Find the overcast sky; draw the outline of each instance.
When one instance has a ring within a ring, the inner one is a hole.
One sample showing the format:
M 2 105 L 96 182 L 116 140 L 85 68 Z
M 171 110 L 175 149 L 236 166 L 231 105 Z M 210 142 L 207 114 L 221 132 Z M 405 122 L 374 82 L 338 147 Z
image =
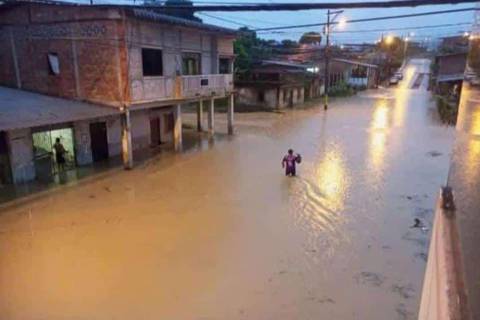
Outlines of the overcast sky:
M 326 10 L 307 10 L 305 11 L 281 12 L 210 12 L 197 14 L 205 22 L 237 29 L 239 25 L 209 17 L 205 15 L 220 17 L 242 23 L 250 27 L 262 28 L 289 25 L 317 23 L 326 21 Z M 401 19 L 358 23 L 347 25 L 344 31 L 397 28 L 407 28 L 418 26 L 445 24 L 469 23 L 473 22 L 473 12 L 463 12 Z M 417 8 L 385 9 L 367 9 L 345 10 L 343 16 L 347 19 L 354 19 L 393 15 L 474 7 L 474 4 L 463 4 L 461 5 L 449 5 L 429 6 Z M 469 25 L 417 30 L 412 30 L 415 34 L 415 38 L 420 41 L 429 38 L 458 34 L 470 29 Z M 381 37 L 382 32 L 369 32 L 367 33 L 351 33 L 335 34 L 334 39 L 337 43 L 345 43 L 372 42 Z M 320 31 L 322 27 L 312 27 L 299 29 L 285 30 L 281 33 L 258 33 L 262 38 L 279 40 L 286 39 L 298 39 L 304 31 Z M 233 2 L 274 2 L 283 2 L 278 0 L 273 1 L 263 0 L 225 0 Z M 408 30 L 385 32 L 385 34 L 394 34 L 404 36 L 408 34 Z M 351 0 L 312 0 L 308 2 L 351 2 Z M 198 0 L 199 3 L 208 0 Z M 293 1 L 283 1 L 284 2 L 295 2 Z

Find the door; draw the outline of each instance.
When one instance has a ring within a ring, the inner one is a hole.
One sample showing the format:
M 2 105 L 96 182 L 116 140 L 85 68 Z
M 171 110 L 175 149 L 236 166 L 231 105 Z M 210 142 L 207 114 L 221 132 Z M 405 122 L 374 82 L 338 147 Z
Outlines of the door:
M 11 183 L 11 170 L 9 160 L 8 146 L 7 141 L 6 132 L 2 131 L 0 131 L 0 185 Z
M 160 145 L 161 142 L 160 119 L 157 117 L 150 119 L 150 124 L 151 142 L 151 146 L 153 147 L 159 145 Z
M 108 144 L 107 133 L 106 122 L 97 122 L 95 123 L 91 123 L 90 126 L 91 148 L 93 161 L 95 162 L 103 160 L 108 159 L 109 155 L 108 148 Z

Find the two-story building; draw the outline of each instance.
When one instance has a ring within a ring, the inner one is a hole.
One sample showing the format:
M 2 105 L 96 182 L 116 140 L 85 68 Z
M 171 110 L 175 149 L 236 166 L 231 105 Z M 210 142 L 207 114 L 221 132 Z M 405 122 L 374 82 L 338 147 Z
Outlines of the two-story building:
M 51 148 L 58 137 L 67 151 L 67 166 L 83 165 L 121 155 L 127 168 L 132 167 L 134 151 L 169 142 L 179 151 L 182 144 L 182 104 L 198 102 L 199 127 L 202 123 L 204 102 L 208 107 L 208 131 L 214 133 L 214 99 L 228 98 L 228 132 L 233 134 L 233 81 L 232 76 L 234 31 L 196 21 L 166 15 L 146 8 L 115 5 L 86 5 L 51 2 L 7 1 L 0 6 L 0 184 L 7 182 L 18 183 L 53 174 L 57 168 Z

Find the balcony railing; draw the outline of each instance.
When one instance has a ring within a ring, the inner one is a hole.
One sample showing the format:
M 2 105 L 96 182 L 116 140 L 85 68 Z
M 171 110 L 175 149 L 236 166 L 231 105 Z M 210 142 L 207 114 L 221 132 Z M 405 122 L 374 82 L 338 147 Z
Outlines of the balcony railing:
M 145 77 L 141 79 L 132 81 L 131 88 L 133 102 L 147 102 L 173 100 L 188 99 L 199 97 L 222 96 L 233 90 L 233 74 L 211 74 L 209 75 L 200 75 L 169 77 Z

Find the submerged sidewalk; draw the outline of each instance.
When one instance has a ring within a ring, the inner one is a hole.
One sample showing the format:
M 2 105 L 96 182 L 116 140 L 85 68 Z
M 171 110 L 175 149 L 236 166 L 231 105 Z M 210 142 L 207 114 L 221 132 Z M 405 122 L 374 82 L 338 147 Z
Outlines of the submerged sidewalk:
M 33 200 L 46 194 L 60 190 L 66 187 L 75 186 L 96 179 L 100 179 L 123 170 L 122 160 L 120 156 L 116 156 L 103 161 L 84 166 L 79 166 L 53 175 L 50 181 L 35 181 L 14 185 L 6 185 L 0 186 L 0 209 L 10 206 Z M 169 160 L 174 159 L 177 154 L 169 143 L 157 147 L 139 150 L 134 151 L 134 168 L 147 164 L 152 161 L 161 161 L 167 164 Z M 207 148 L 217 141 L 223 139 L 225 135 L 221 133 L 217 133 L 213 136 L 209 136 L 206 132 L 199 133 L 193 130 L 183 128 L 183 152 L 191 152 L 201 150 Z

